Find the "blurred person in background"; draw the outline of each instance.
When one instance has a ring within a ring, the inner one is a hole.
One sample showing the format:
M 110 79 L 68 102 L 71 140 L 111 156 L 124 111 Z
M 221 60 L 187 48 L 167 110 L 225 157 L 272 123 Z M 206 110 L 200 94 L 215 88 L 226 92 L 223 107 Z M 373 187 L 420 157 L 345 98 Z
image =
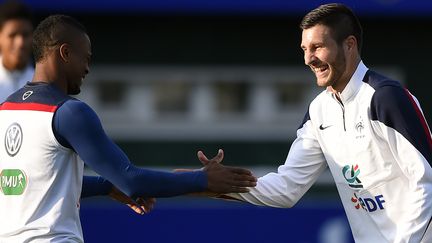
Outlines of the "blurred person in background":
M 123 152 L 105 133 L 97 115 L 87 104 L 70 96 L 80 93 L 81 84 L 88 73 L 91 56 L 91 43 L 84 26 L 71 17 L 63 15 L 53 15 L 44 19 L 33 33 L 33 54 L 35 61 L 35 71 L 32 81 L 8 97 L 0 107 L 0 133 L 3 137 L 4 146 L 0 146 L 0 170 L 1 179 L 0 210 L 3 219 L 8 220 L 0 220 L 0 241 L 23 242 L 84 242 L 79 215 L 79 203 L 80 197 L 109 194 L 114 186 L 129 198 L 171 197 L 196 192 L 211 191 L 215 193 L 247 192 L 249 187 L 256 186 L 256 179 L 249 170 L 223 166 L 216 162 L 210 162 L 200 171 L 173 173 L 135 167 Z M 82 184 L 84 163 L 105 179 L 97 178 Z
M 362 35 L 362 27 L 352 10 L 341 4 L 325 4 L 309 12 L 303 19 L 300 25 L 302 32 L 301 48 L 303 49 L 305 64 L 310 67 L 316 78 L 317 85 L 326 89 L 311 102 L 284 164 L 279 167 L 277 173 L 270 173 L 258 179 L 257 186 L 246 193 L 236 193 L 212 196 L 239 200 L 259 205 L 275 207 L 293 207 L 314 183 L 324 170 L 329 167 L 335 182 L 354 237 L 355 242 L 432 242 L 432 144 L 431 133 L 417 99 L 398 82 L 367 68 L 361 59 Z M 223 151 L 219 151 L 218 155 L 210 160 L 199 150 L 198 156 L 203 164 L 223 161 Z
M 34 69 L 32 61 L 31 50 L 33 27 L 32 18 L 32 14 L 29 8 L 25 5 L 17 1 L 5 1 L 0 6 L 0 102 L 3 102 L 10 94 L 23 86 L 32 79 Z

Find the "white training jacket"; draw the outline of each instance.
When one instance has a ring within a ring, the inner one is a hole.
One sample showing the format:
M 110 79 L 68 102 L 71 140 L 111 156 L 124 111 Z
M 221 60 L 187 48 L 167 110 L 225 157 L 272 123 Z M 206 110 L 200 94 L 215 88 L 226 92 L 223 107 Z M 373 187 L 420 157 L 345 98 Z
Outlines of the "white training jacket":
M 297 131 L 297 137 L 292 145 L 284 165 L 279 166 L 277 173 L 270 173 L 258 179 L 257 186 L 248 193 L 238 194 L 229 194 L 228 196 L 254 204 L 276 207 L 292 207 L 305 193 L 328 165 L 334 179 L 356 242 L 432 242 L 432 228 L 431 224 L 432 208 L 432 144 L 431 133 L 416 99 L 397 82 L 368 69 L 361 61 L 346 88 L 340 93 L 341 103 L 336 99 L 334 94 L 326 90 L 317 96 L 311 103 L 302 125 Z

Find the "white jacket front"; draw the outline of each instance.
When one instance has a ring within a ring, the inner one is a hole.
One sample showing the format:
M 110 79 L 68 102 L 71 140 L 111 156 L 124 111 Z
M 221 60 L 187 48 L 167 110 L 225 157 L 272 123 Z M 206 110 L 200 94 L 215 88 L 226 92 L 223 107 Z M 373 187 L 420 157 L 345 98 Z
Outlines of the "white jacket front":
M 431 134 L 417 100 L 397 82 L 368 70 L 361 61 L 358 68 L 340 96 L 340 101 L 329 91 L 324 91 L 313 100 L 288 154 L 285 164 L 280 166 L 277 173 L 271 173 L 259 178 L 257 187 L 245 194 L 230 194 L 229 196 L 258 205 L 265 205 L 275 207 L 292 207 L 312 185 L 328 165 L 333 176 L 356 242 L 432 242 L 432 230 L 430 224 L 432 213 L 432 144 Z

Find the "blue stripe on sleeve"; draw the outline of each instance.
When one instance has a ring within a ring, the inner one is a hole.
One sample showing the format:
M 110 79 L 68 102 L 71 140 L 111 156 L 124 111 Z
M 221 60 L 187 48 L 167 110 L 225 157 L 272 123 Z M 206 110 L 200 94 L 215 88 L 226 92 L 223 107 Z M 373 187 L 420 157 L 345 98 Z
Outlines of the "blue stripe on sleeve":
M 306 112 L 301 124 L 297 129 L 297 130 L 302 128 L 307 121 L 310 120 L 309 110 L 309 106 L 308 109 Z
M 430 134 L 426 132 L 422 124 L 421 119 L 418 115 L 406 91 L 401 86 L 395 85 L 388 85 L 377 88 L 371 100 L 371 116 L 372 120 L 377 120 L 394 129 L 404 136 L 426 159 L 432 165 L 432 151 L 430 141 L 428 137 Z

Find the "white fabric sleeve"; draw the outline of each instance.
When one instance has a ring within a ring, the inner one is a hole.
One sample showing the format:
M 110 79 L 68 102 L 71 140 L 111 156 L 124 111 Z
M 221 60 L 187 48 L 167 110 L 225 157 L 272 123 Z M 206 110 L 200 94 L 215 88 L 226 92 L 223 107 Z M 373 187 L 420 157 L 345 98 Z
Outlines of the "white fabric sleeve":
M 297 137 L 293 143 L 288 154 L 285 164 L 279 166 L 277 173 L 271 173 L 259 178 L 255 188 L 250 188 L 250 192 L 246 193 L 235 193 L 227 194 L 226 196 L 239 200 L 248 202 L 257 205 L 262 205 L 274 207 L 292 207 L 305 193 L 312 185 L 327 166 L 326 162 L 311 125 L 311 121 L 309 119 L 297 132 Z
M 402 217 L 398 222 L 398 229 L 395 238 L 395 242 L 420 242 L 423 237 L 432 237 L 432 233 L 430 229 L 426 236 L 426 229 L 430 223 L 431 218 L 432 198 L 432 169 L 428 162 L 422 154 L 402 135 L 392 128 L 380 122 L 375 122 L 374 127 L 377 133 L 381 133 L 382 139 L 387 141 L 390 150 L 402 173 L 408 179 L 410 191 L 401 191 L 406 199 L 406 204 L 411 206 L 402 207 L 406 216 Z
M 383 150 L 389 150 L 387 161 L 395 161 L 400 170 L 401 176 L 406 178 L 409 190 L 399 191 L 403 195 L 405 204 L 400 206 L 403 211 L 398 212 L 402 215 L 398 221 L 398 229 L 395 236 L 395 242 L 424 242 L 425 239 L 432 238 L 432 230 L 426 230 L 429 224 L 430 229 L 432 210 L 432 169 L 429 161 L 431 152 L 430 145 L 431 134 L 428 126 L 425 120 L 419 104 L 415 97 L 408 93 L 408 97 L 412 98 L 414 102 L 414 106 L 405 106 L 398 104 L 398 109 L 387 111 L 384 100 L 380 102 L 383 108 L 377 112 L 386 115 L 387 120 L 377 121 L 372 121 L 372 128 L 382 142 Z M 418 119 L 408 115 L 413 107 L 419 109 Z M 420 121 L 424 121 L 424 130 L 421 129 Z M 397 101 L 391 100 L 392 104 Z M 387 97 L 394 98 L 391 96 L 387 95 Z M 386 125 L 386 123 L 393 126 Z

